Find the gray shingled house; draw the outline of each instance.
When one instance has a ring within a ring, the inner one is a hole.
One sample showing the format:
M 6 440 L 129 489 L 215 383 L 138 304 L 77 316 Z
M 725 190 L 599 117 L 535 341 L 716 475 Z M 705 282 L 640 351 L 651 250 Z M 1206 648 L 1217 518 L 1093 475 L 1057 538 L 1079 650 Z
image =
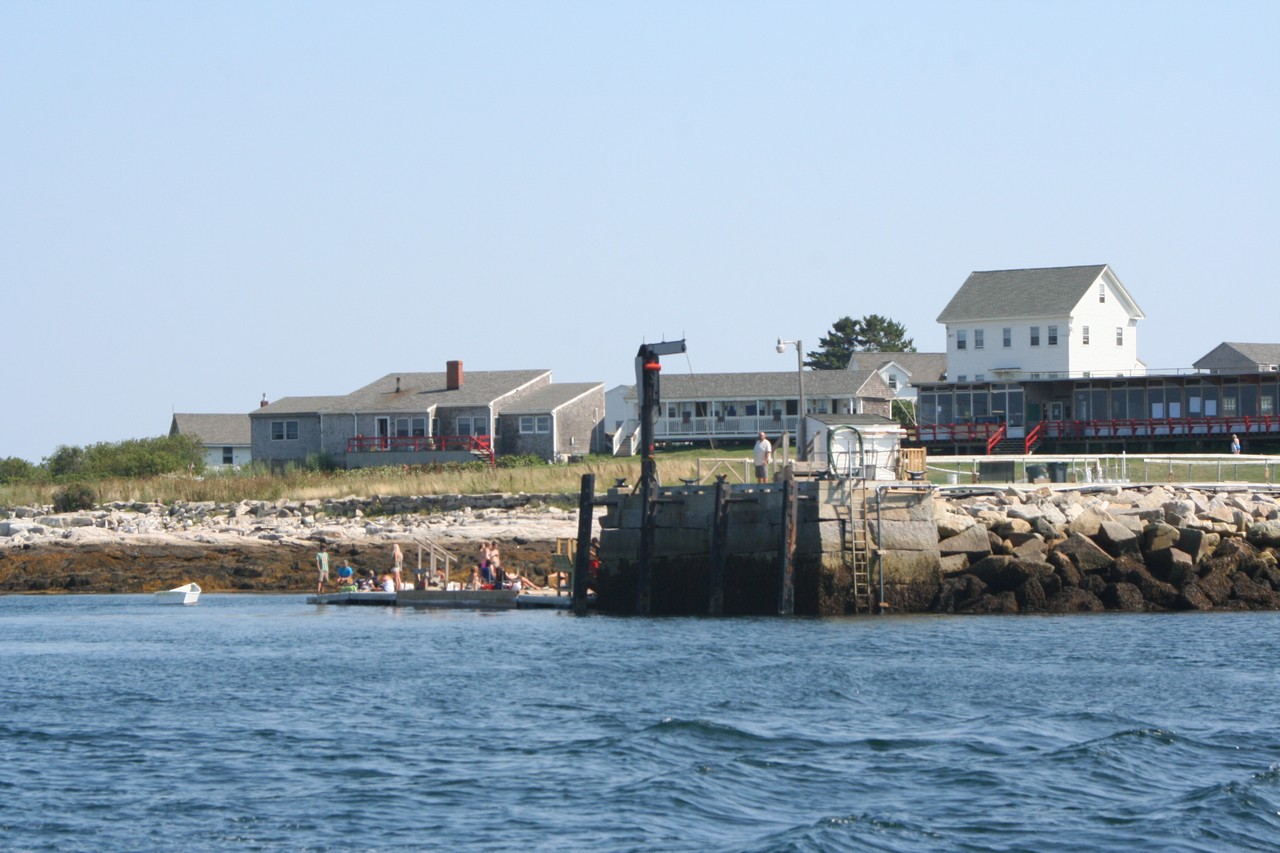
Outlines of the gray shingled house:
M 1237 343 L 1223 342 L 1193 364 L 1196 369 L 1212 373 L 1280 373 L 1280 344 Z
M 251 428 L 249 416 L 245 414 L 211 414 L 175 413 L 172 417 L 169 435 L 193 436 L 199 439 L 205 448 L 205 467 L 213 469 L 246 465 L 252 461 L 251 444 Z
M 655 441 L 666 443 L 708 443 L 718 440 L 752 440 L 761 430 L 774 438 L 785 431 L 796 436 L 799 419 L 799 374 L 793 371 L 750 373 L 663 374 L 660 389 L 661 408 L 655 428 Z M 872 414 L 890 417 L 893 392 L 876 369 L 804 371 L 806 408 L 809 414 Z M 632 418 L 622 430 L 638 430 L 637 398 L 633 388 L 628 400 L 632 408 Z M 638 445 L 635 440 L 614 442 L 624 450 Z
M 389 374 L 345 396 L 285 398 L 251 412 L 253 458 L 275 466 L 301 462 L 316 454 L 326 453 L 339 465 L 347 468 L 494 459 L 501 455 L 534 453 L 550 460 L 575 452 L 586 453 L 596 448 L 604 411 L 603 383 L 554 384 L 549 370 L 464 371 L 461 361 L 449 361 L 444 372 Z

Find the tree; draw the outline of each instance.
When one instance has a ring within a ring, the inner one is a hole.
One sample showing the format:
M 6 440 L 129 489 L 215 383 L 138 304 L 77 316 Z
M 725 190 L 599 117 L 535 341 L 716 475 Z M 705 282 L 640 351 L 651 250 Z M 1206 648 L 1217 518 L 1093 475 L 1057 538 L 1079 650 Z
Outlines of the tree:
M 873 314 L 856 320 L 847 316 L 835 321 L 830 334 L 819 338 L 819 349 L 808 354 L 806 365 L 815 370 L 840 369 L 847 368 L 850 357 L 855 352 L 881 351 L 886 352 L 916 352 L 913 339 L 906 338 L 905 326 L 881 315 Z
M 33 481 L 39 478 L 40 470 L 36 466 L 24 459 L 16 457 L 0 458 L 0 485 Z

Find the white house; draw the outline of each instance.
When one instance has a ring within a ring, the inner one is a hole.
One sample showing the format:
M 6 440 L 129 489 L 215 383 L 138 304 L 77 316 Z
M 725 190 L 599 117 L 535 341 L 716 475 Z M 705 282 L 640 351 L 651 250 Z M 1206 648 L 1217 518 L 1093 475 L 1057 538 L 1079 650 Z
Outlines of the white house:
M 170 435 L 184 435 L 197 437 L 204 444 L 206 468 L 215 469 L 248 465 L 252 460 L 250 422 L 248 414 L 208 414 L 174 413 L 171 420 Z
M 1145 374 L 1145 367 L 1137 356 L 1137 323 L 1145 315 L 1107 264 L 1087 266 L 973 272 L 936 319 L 947 328 L 947 380 L 952 383 Z
M 849 370 L 875 369 L 893 392 L 894 399 L 915 403 L 917 398 L 916 383 L 939 383 L 946 379 L 947 353 L 892 352 L 866 351 L 851 353 L 848 365 Z

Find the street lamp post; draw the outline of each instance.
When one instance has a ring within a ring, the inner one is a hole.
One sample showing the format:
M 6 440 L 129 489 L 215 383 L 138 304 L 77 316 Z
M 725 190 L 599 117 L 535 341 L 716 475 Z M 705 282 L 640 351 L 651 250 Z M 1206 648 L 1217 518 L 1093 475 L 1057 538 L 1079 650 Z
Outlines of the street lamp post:
M 775 351 L 780 354 L 785 352 L 786 347 L 790 345 L 794 346 L 797 354 L 797 361 L 799 392 L 799 414 L 797 435 L 798 439 L 798 459 L 803 462 L 807 461 L 807 442 L 806 403 L 804 383 L 803 360 L 803 345 L 801 340 L 785 340 L 778 338 Z

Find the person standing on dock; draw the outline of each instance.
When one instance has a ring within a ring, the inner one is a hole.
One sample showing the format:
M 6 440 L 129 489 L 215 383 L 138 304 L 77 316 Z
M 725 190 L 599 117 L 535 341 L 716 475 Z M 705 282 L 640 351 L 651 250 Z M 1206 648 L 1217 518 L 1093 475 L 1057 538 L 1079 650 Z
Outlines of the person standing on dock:
M 399 543 L 393 543 L 393 576 L 396 592 L 402 588 L 402 577 L 404 557 L 403 552 Z
M 316 555 L 316 562 L 318 574 L 318 579 L 317 594 L 323 594 L 325 584 L 328 580 L 329 576 L 329 558 L 327 552 L 322 549 Z
M 767 470 L 772 461 L 772 446 L 764 432 L 760 432 L 754 448 L 754 464 L 757 483 L 767 483 Z
M 1231 439 L 1231 454 L 1239 454 L 1241 451 L 1241 444 L 1238 435 L 1232 434 Z

